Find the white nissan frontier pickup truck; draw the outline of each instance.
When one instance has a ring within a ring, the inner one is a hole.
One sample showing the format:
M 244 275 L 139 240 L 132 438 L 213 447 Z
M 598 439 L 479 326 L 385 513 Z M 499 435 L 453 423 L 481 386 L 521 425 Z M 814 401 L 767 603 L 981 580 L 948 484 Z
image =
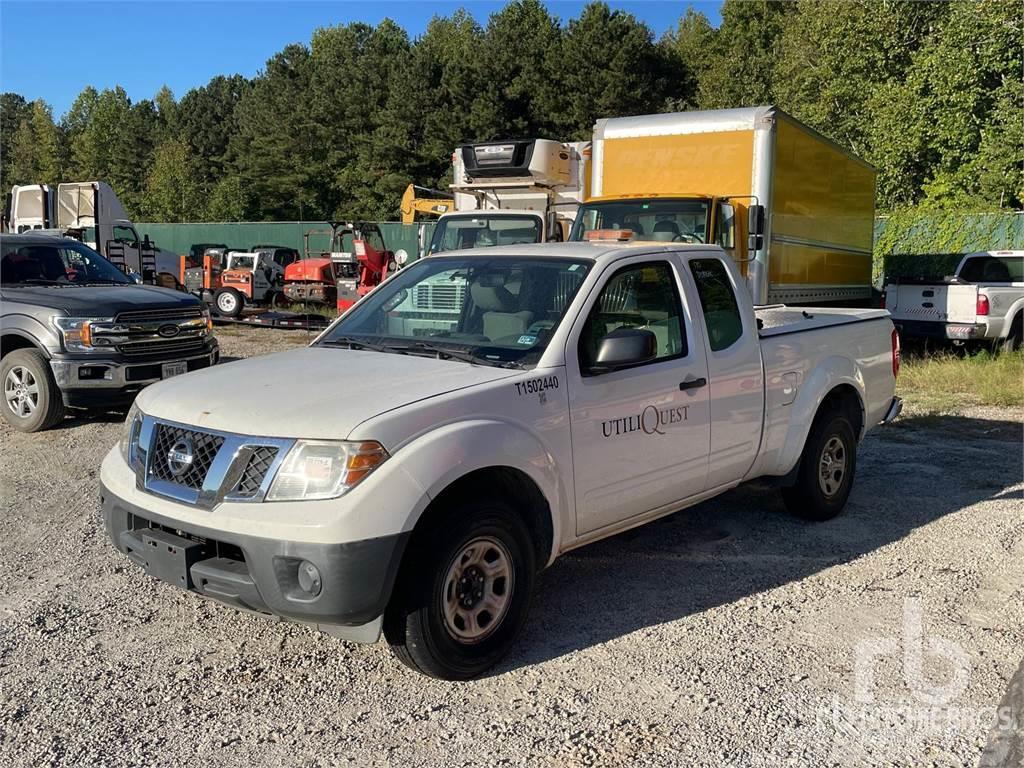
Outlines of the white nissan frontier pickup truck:
M 857 444 L 869 428 L 896 417 L 902 405 L 893 393 L 899 364 L 898 336 L 884 310 L 754 308 L 734 262 L 715 246 L 615 242 L 522 245 L 447 253 L 418 260 L 382 284 L 324 331 L 309 347 L 239 361 L 160 382 L 142 391 L 126 421 L 122 441 L 102 461 L 101 496 L 106 528 L 115 547 L 151 575 L 234 607 L 318 626 L 328 634 L 371 643 L 383 634 L 398 657 L 415 670 L 448 680 L 480 675 L 501 659 L 524 624 L 537 573 L 567 551 L 701 502 L 753 478 L 772 478 L 792 512 L 813 520 L 829 519 L 843 510 L 855 477 Z

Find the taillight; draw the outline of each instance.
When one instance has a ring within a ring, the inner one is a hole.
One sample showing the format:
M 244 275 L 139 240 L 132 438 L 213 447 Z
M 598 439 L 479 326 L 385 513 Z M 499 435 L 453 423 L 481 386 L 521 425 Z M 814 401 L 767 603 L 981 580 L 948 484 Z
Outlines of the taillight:
M 894 378 L 898 376 L 900 365 L 900 341 L 898 331 L 894 328 L 891 334 L 892 369 Z
M 976 314 L 980 316 L 988 316 L 990 307 L 988 295 L 980 294 L 977 296 L 976 309 Z

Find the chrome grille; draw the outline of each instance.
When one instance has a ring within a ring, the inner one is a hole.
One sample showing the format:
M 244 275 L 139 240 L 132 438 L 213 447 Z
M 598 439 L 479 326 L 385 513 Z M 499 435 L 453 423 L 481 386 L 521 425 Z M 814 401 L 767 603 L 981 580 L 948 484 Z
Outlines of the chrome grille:
M 200 306 L 157 310 L 140 310 L 120 312 L 115 319 L 119 322 L 159 322 L 173 320 L 184 320 L 202 317 L 202 311 Z
M 185 429 L 177 426 L 159 423 L 156 428 L 152 451 L 150 453 L 150 474 L 159 480 L 180 485 L 197 490 L 201 489 L 216 456 L 224 442 L 224 438 L 219 435 Z M 169 454 L 177 445 L 183 453 L 191 454 L 191 460 L 184 469 L 175 474 Z
M 196 353 L 201 353 L 205 351 L 203 337 L 193 337 L 191 338 L 162 341 L 150 341 L 136 342 L 120 345 L 116 347 L 118 351 L 127 356 L 142 356 L 154 354 L 169 355 Z
M 269 470 L 278 454 L 278 448 L 270 446 L 257 446 L 253 451 L 238 483 L 231 495 L 232 497 L 251 498 L 257 495 Z

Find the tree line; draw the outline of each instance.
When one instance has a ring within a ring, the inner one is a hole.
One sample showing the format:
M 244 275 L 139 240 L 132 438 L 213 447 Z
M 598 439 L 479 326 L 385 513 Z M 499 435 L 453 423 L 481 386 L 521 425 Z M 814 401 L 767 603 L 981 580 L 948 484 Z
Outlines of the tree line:
M 94 179 L 109 181 L 134 219 L 151 221 L 314 220 L 347 217 L 395 219 L 401 192 L 409 182 L 442 188 L 450 181 L 450 153 L 461 143 L 524 137 L 589 139 L 596 118 L 633 114 L 776 104 L 879 168 L 878 204 L 881 211 L 910 206 L 979 210 L 1020 208 L 1024 202 L 1024 32 L 1018 0 L 915 2 L 896 0 L 724 0 L 719 27 L 691 8 L 660 40 L 633 15 L 594 1 L 564 23 L 537 0 L 513 0 L 481 25 L 465 12 L 434 18 L 416 40 L 390 20 L 318 28 L 308 44 L 291 44 L 270 58 L 256 78 L 220 74 L 177 100 L 165 86 L 151 99 L 132 102 L 124 90 L 85 88 L 58 121 L 45 101 L 0 94 L 0 185 Z

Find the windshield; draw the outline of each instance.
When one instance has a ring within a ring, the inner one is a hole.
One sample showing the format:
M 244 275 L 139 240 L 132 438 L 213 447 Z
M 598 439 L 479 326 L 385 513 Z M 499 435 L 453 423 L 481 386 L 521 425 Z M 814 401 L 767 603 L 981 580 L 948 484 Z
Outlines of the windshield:
M 706 243 L 708 211 L 708 201 L 691 199 L 632 199 L 581 205 L 574 223 L 570 241 L 585 241 L 594 238 L 593 233 L 602 230 L 629 230 L 633 233 L 630 239 L 667 242 Z
M 490 365 L 527 366 L 536 364 L 590 268 L 590 261 L 551 258 L 505 257 L 489 258 L 469 257 L 424 258 L 403 269 L 333 326 L 319 343 L 458 359 Z
M 54 239 L 53 243 L 36 242 L 23 244 L 10 241 L 0 241 L 0 250 L 4 254 L 0 263 L 0 281 L 4 284 L 45 284 L 68 285 L 98 283 L 130 284 L 129 278 L 94 250 L 76 241 Z
M 520 216 L 473 214 L 462 216 L 450 216 L 440 219 L 436 225 L 431 239 L 430 254 L 454 250 L 504 245 L 536 243 L 541 241 L 541 221 L 539 217 L 530 215 Z

